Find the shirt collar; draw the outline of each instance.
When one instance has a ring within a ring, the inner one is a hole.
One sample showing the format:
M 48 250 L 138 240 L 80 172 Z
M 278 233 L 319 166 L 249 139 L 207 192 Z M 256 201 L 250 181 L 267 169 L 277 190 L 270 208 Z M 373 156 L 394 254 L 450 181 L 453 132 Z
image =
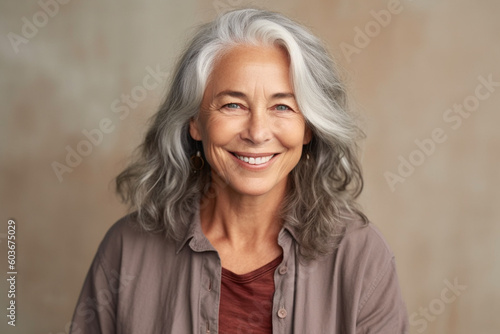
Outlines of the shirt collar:
M 285 225 L 280 233 L 280 236 L 285 231 L 289 233 L 293 239 L 297 242 L 297 234 L 294 228 L 289 226 L 286 223 Z
M 196 207 L 192 218 L 186 230 L 185 234 L 176 244 L 176 253 L 179 253 L 182 249 L 188 242 L 191 249 L 196 252 L 212 251 L 216 251 L 210 242 L 206 237 L 201 229 L 201 225 L 199 203 L 200 202 L 196 201 Z M 278 236 L 278 242 L 282 247 L 289 240 L 291 236 L 296 243 L 297 239 L 295 228 L 285 225 L 281 230 Z
M 185 245 L 189 242 L 189 245 L 193 251 L 199 252 L 210 251 L 215 251 L 215 248 L 211 244 L 204 234 L 201 228 L 200 212 L 199 207 L 199 203 L 197 202 L 196 208 L 192 218 L 186 230 L 184 237 L 177 242 L 176 253 L 179 253 Z

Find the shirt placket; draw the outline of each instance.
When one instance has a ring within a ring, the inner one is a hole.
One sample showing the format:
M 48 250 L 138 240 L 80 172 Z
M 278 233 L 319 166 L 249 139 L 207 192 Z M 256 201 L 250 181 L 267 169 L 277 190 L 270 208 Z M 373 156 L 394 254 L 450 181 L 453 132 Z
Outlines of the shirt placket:
M 294 252 L 291 238 L 286 231 L 282 230 L 277 241 L 283 249 L 283 260 L 276 270 L 274 275 L 275 287 L 275 293 L 273 299 L 273 312 L 272 317 L 273 333 L 286 334 L 291 334 L 292 332 L 291 326 L 293 310 L 293 296 L 295 269 L 295 254 Z
M 221 288 L 220 284 L 221 280 L 221 267 L 220 260 L 216 252 L 210 251 L 212 252 L 205 252 L 203 257 L 201 278 L 200 297 L 200 317 L 199 321 L 200 325 L 200 334 L 214 334 L 218 333 L 218 319 L 220 299 Z

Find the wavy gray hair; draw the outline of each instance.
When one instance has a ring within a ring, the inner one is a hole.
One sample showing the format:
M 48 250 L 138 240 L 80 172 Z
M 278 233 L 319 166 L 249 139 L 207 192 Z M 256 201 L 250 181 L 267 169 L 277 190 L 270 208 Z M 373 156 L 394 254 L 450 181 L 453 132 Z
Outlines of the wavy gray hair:
M 342 238 L 349 217 L 358 216 L 366 223 L 367 219 L 357 207 L 355 199 L 362 190 L 363 182 L 360 166 L 357 156 L 357 140 L 363 135 L 347 105 L 346 91 L 332 60 L 322 43 L 303 26 L 278 13 L 254 9 L 239 9 L 222 14 L 214 21 L 201 26 L 178 61 L 165 101 L 155 116 L 136 158 L 116 179 L 117 191 L 123 201 L 128 203 L 143 228 L 149 231 L 162 231 L 170 238 L 179 239 L 191 219 L 198 202 L 202 205 L 207 197 L 216 196 L 211 188 L 210 165 L 194 174 L 190 164 L 190 157 L 202 147 L 189 136 L 189 121 L 198 114 L 205 87 L 215 61 L 225 52 L 239 44 L 264 45 L 278 45 L 286 50 L 290 59 L 290 74 L 298 105 L 313 135 L 311 142 L 304 147 L 302 158 L 289 175 L 288 192 L 283 202 L 281 214 L 285 225 L 293 229 L 298 240 L 300 252 L 306 259 L 327 253 L 336 247 Z

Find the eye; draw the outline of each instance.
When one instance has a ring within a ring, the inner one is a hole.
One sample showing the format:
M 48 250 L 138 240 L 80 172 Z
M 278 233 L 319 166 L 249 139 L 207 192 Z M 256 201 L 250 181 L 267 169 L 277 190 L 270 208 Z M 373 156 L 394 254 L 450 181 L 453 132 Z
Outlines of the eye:
M 234 109 L 238 109 L 241 107 L 236 103 L 229 103 L 224 105 L 223 104 L 223 108 Z
M 289 107 L 289 106 L 282 104 L 280 104 L 275 106 L 275 109 L 279 111 L 288 111 L 288 110 L 292 111 L 294 110 Z

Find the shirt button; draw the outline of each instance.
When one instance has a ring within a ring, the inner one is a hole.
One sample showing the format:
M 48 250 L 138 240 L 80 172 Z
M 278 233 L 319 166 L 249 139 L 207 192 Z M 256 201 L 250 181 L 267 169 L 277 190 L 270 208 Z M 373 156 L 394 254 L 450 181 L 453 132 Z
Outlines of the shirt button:
M 287 311 L 283 308 L 281 308 L 278 312 L 277 314 L 279 318 L 283 319 L 284 318 L 287 316 Z
M 284 265 L 280 267 L 279 270 L 279 274 L 283 275 L 287 273 L 287 266 Z

